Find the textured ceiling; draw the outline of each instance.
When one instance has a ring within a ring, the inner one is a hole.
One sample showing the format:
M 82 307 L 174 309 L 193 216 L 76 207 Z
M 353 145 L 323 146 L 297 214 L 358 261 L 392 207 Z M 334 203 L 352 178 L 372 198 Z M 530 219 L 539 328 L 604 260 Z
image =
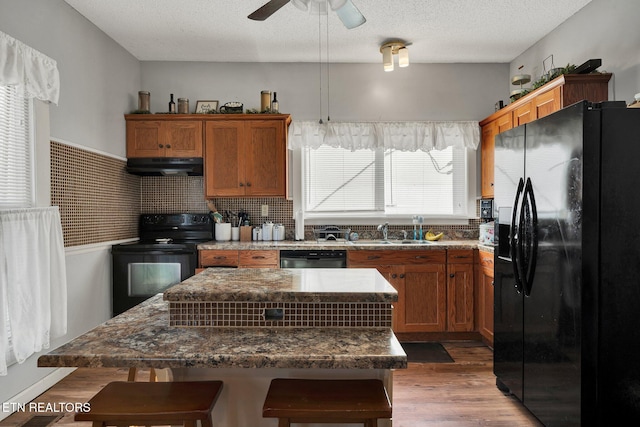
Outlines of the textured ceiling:
M 264 22 L 248 20 L 247 16 L 268 0 L 64 0 L 140 60 L 239 62 L 317 62 L 321 54 L 324 61 L 337 62 L 352 62 L 371 63 L 381 62 L 380 45 L 390 39 L 400 39 L 410 43 L 410 61 L 416 63 L 506 63 L 512 60 L 592 0 L 352 0 L 367 19 L 366 24 L 348 31 L 333 12 L 324 16 L 312 15 L 287 4 Z

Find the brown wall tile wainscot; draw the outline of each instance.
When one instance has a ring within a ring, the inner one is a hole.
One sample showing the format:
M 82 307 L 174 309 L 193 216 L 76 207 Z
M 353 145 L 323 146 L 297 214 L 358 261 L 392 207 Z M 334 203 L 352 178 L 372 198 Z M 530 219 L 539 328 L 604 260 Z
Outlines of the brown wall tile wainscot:
M 133 238 L 138 236 L 138 219 L 140 212 L 140 177 L 128 174 L 125 170 L 126 162 L 121 160 L 57 142 L 51 140 L 51 205 L 59 206 L 61 217 L 65 248 L 66 247 Z

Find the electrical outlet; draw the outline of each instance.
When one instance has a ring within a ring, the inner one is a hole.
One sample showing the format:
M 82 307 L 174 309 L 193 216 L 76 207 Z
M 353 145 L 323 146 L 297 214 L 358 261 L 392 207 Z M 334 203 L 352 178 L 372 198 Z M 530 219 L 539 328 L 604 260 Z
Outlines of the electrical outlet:
M 266 205 L 261 205 L 261 216 L 268 216 L 269 212 L 269 206 L 265 204 Z

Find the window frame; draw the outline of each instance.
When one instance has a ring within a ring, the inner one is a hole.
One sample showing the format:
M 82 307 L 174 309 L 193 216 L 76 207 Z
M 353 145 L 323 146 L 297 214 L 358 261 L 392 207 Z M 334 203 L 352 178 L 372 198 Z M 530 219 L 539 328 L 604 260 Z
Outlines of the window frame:
M 324 225 L 328 224 L 343 225 L 375 225 L 383 221 L 393 225 L 404 225 L 412 223 L 412 214 L 393 214 L 381 212 L 362 212 L 358 214 L 350 213 L 318 213 L 306 212 L 304 208 L 306 195 L 304 191 L 305 186 L 304 177 L 304 149 L 296 148 L 290 152 L 291 184 L 294 216 L 301 214 L 306 225 Z M 427 223 L 435 225 L 466 225 L 470 219 L 477 219 L 476 202 L 478 191 L 477 185 L 478 179 L 477 174 L 479 157 L 477 150 L 466 148 L 467 178 L 466 193 L 467 205 L 466 213 L 458 215 L 423 215 Z M 421 214 L 417 212 L 413 214 Z

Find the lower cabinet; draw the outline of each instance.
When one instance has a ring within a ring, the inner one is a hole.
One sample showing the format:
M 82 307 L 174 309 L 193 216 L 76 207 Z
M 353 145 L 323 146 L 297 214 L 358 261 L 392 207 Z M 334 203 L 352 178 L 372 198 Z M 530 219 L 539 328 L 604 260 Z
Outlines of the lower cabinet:
M 479 251 L 478 274 L 478 301 L 477 308 L 478 330 L 485 341 L 491 346 L 493 346 L 494 328 L 494 257 L 493 253 Z
M 446 269 L 446 250 L 415 251 L 411 250 L 364 250 L 362 251 L 347 251 L 349 268 L 377 268 L 398 292 L 398 301 L 394 306 L 394 332 L 439 332 L 446 331 L 447 325 L 447 292 Z
M 474 330 L 474 255 L 473 250 L 447 250 L 447 311 L 448 315 L 447 324 L 447 331 L 452 332 L 469 332 Z
M 207 250 L 198 250 L 198 258 L 199 270 L 209 267 L 229 267 L 252 268 L 279 268 L 279 250 Z

